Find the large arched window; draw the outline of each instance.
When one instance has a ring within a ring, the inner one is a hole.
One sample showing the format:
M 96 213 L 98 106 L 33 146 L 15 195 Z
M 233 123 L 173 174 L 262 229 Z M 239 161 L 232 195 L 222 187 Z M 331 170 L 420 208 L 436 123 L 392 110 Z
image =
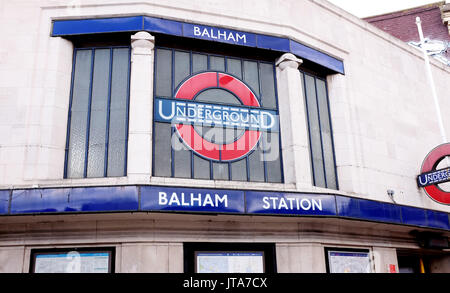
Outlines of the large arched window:
M 184 178 L 265 182 L 283 182 L 281 158 L 275 71 L 273 62 L 246 59 L 205 53 L 158 47 L 155 51 L 154 113 L 153 153 L 153 176 Z M 173 112 L 182 116 L 176 121 L 162 118 L 169 117 Z

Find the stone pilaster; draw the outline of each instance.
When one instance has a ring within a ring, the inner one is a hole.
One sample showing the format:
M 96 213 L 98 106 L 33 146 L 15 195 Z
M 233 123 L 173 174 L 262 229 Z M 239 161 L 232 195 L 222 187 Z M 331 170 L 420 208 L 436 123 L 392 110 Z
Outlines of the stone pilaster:
M 449 33 L 450 35 L 450 4 L 446 4 L 441 7 L 441 14 L 442 20 L 445 25 L 447 25 Z
M 311 169 L 308 134 L 305 103 L 300 73 L 298 67 L 304 62 L 292 54 L 286 53 L 279 58 L 276 62 L 279 104 L 280 122 L 281 127 L 283 162 L 285 178 L 285 183 L 295 183 L 297 189 L 308 188 L 312 187 Z

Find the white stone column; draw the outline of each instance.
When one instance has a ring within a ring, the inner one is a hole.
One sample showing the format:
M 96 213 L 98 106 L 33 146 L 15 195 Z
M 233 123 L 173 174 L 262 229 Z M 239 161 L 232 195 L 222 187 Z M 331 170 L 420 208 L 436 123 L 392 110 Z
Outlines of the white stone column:
M 152 170 L 152 136 L 153 104 L 153 80 L 154 48 L 154 37 L 147 32 L 139 32 L 131 36 L 131 48 L 132 46 L 131 59 L 130 94 L 129 123 L 128 154 L 127 175 L 131 181 L 139 180 L 148 181 L 151 175 Z
M 279 58 L 276 63 L 280 118 L 283 160 L 285 183 L 295 183 L 298 189 L 307 188 L 311 188 L 312 184 L 311 167 L 309 147 L 308 128 L 307 123 L 305 103 L 300 73 L 298 69 L 299 65 L 301 65 L 303 61 L 292 54 L 286 53 Z

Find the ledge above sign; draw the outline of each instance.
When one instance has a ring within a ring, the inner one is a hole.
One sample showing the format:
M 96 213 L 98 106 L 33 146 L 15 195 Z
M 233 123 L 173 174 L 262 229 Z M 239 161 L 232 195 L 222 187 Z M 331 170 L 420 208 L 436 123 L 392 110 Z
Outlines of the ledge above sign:
M 60 37 L 76 35 L 104 33 L 145 31 L 170 35 L 193 38 L 242 46 L 252 47 L 288 53 L 293 53 L 299 57 L 320 65 L 336 73 L 344 74 L 344 66 L 342 61 L 315 49 L 286 38 L 252 33 L 222 28 L 182 22 L 146 16 L 134 16 L 130 17 L 95 18 L 85 19 L 59 20 L 53 20 L 52 31 L 51 35 L 54 37 Z

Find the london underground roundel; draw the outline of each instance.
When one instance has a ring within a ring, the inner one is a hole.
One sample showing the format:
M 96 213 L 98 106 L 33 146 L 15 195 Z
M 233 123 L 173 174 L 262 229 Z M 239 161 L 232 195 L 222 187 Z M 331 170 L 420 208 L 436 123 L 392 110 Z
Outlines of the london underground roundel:
M 438 185 L 438 184 L 450 181 L 450 165 L 443 169 L 437 169 L 439 163 L 445 159 L 450 161 L 450 143 L 446 143 L 439 146 L 432 150 L 426 157 L 422 165 L 421 170 L 421 174 L 417 177 L 418 186 L 423 187 L 428 196 L 439 203 L 443 204 L 450 205 L 450 192 L 442 190 Z
M 199 155 L 210 160 L 223 161 L 233 161 L 247 156 L 257 145 L 261 137 L 261 130 L 270 131 L 277 131 L 279 126 L 275 111 L 262 109 L 256 95 L 244 82 L 233 76 L 222 72 L 203 72 L 194 75 L 182 82 L 175 94 L 173 99 L 156 98 L 155 120 L 159 121 L 171 121 L 180 137 L 187 146 Z M 198 129 L 207 129 L 209 128 L 239 130 L 239 135 L 234 135 L 232 141 L 212 140 Z M 208 93 L 216 93 L 208 99 Z M 230 98 L 235 100 L 234 104 L 229 102 Z M 206 98 L 198 99 L 201 95 Z M 228 96 L 228 100 L 221 98 Z

